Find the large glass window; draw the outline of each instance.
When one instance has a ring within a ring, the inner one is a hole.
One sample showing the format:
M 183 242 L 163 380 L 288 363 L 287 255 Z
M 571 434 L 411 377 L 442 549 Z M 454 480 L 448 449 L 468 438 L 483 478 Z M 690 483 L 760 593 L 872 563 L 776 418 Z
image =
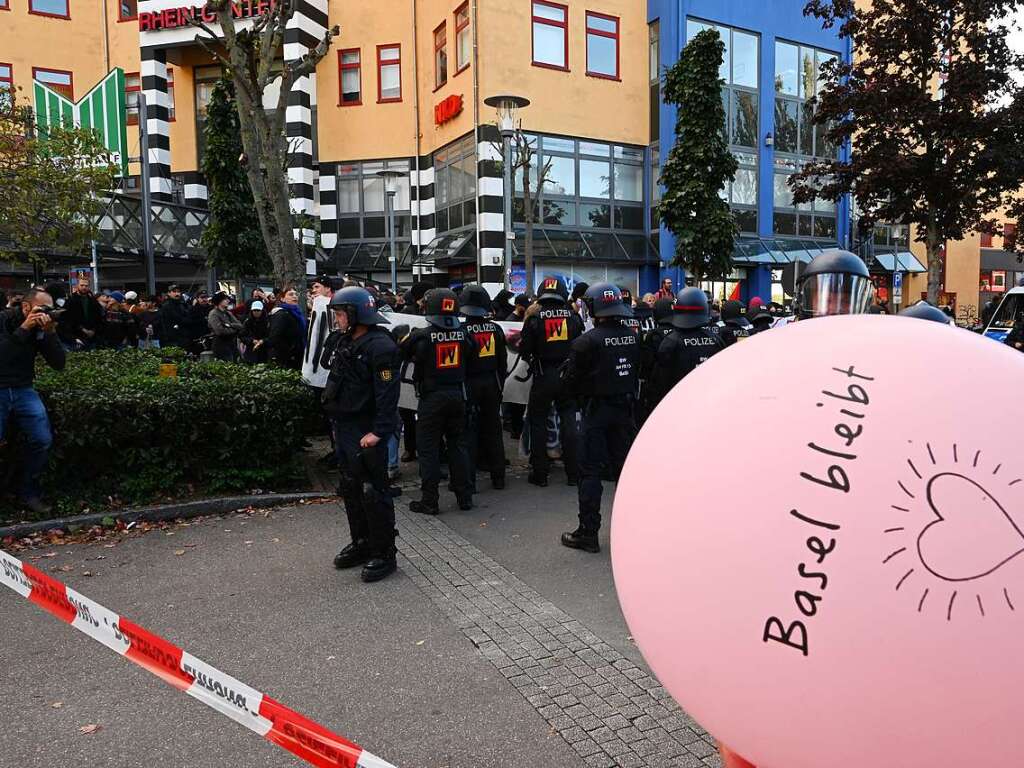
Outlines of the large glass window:
M 69 99 L 73 100 L 73 74 L 69 71 L 49 69 L 33 67 L 33 80 L 44 84 L 52 90 L 64 96 Z
M 471 40 L 470 19 L 468 3 L 464 3 L 455 13 L 456 69 L 456 74 L 469 66 L 471 58 L 472 41 Z
M 470 135 L 456 143 L 434 153 L 435 193 L 435 227 L 437 234 L 475 225 L 476 185 L 476 163 L 477 159 L 474 137 Z
M 348 49 L 339 51 L 339 79 L 340 83 L 339 106 L 353 106 L 362 104 L 361 71 L 361 53 L 359 49 Z
M 439 88 L 447 83 L 448 76 L 447 69 L 447 47 L 446 24 L 443 22 L 434 32 L 434 58 L 435 80 L 435 89 Z
M 379 160 L 340 164 L 337 170 L 337 211 L 339 222 L 339 240 L 383 240 L 386 235 L 385 199 L 387 184 L 395 193 L 394 202 L 396 237 L 400 240 L 409 238 L 411 225 L 410 206 L 410 181 L 408 173 L 411 163 L 406 159 Z M 403 176 L 385 182 L 377 173 L 383 170 L 393 170 L 403 172 Z
M 619 79 L 619 54 L 620 36 L 619 29 L 620 21 L 618 17 L 587 11 L 586 18 L 587 75 L 611 79 Z
M 776 234 L 835 240 L 837 235 L 836 204 L 828 200 L 817 200 L 810 203 L 794 204 L 793 193 L 789 183 L 790 177 L 800 169 L 801 163 L 794 160 L 776 157 L 773 183 L 774 195 L 774 230 Z
M 139 101 L 141 90 L 141 78 L 139 72 L 125 74 L 126 107 L 127 123 L 130 125 L 137 125 L 139 121 Z
M 52 16 L 63 18 L 70 18 L 69 0 L 29 0 L 29 12 L 37 14 Z
M 378 103 L 399 102 L 402 98 L 401 59 L 401 48 L 399 44 L 377 46 L 378 87 Z
M 757 155 L 749 152 L 733 151 L 739 165 L 732 183 L 727 183 L 721 194 L 731 207 L 742 232 L 756 234 L 758 230 L 758 180 Z
M 534 0 L 532 4 L 532 45 L 533 49 L 532 60 L 534 65 L 544 67 L 568 70 L 568 6 L 542 0 Z
M 580 196 L 592 198 L 609 198 L 611 189 L 610 163 L 586 159 L 582 159 L 580 163 Z

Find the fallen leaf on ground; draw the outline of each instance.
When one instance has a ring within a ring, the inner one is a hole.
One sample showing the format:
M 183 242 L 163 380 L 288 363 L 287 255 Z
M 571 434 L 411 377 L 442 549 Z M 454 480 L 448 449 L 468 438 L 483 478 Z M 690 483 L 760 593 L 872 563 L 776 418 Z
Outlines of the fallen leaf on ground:
M 67 565 L 65 565 L 58 568 L 58 570 L 62 572 L 68 572 L 72 570 L 73 570 L 73 566 Z
M 51 704 L 51 707 L 57 709 L 61 708 L 63 706 L 63 702 L 58 701 Z
M 172 553 L 178 556 L 186 554 L 184 549 L 179 549 L 181 550 L 176 550 Z
M 55 552 L 49 552 L 41 555 L 41 557 L 46 558 L 51 558 L 55 557 L 57 553 Z
M 254 542 L 251 540 L 247 540 L 243 542 L 246 545 L 252 545 Z
M 83 734 L 91 734 L 101 730 L 102 726 L 98 724 L 89 724 L 78 728 L 79 732 Z
M 416 645 L 419 646 L 423 645 L 425 642 L 425 640 L 421 640 L 416 642 Z
M 90 571 L 84 571 L 82 575 L 86 577 L 90 577 L 94 574 Z
M 333 655 L 329 655 L 327 658 L 328 661 L 337 659 L 335 658 L 337 657 Z

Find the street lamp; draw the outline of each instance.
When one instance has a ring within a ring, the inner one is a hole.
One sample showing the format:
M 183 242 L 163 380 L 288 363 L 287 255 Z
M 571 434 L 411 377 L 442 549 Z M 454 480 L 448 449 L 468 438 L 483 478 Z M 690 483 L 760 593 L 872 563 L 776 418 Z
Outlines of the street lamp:
M 397 190 L 393 188 L 393 182 L 404 175 L 402 172 L 394 170 L 381 170 L 375 174 L 384 180 L 390 247 L 391 285 L 392 292 L 397 295 L 397 270 L 396 237 L 394 222 L 394 201 Z
M 498 117 L 498 125 L 503 143 L 504 188 L 505 256 L 505 287 L 508 288 L 510 273 L 513 261 L 513 246 L 515 235 L 512 220 L 512 187 L 513 181 L 511 147 L 511 140 L 520 123 L 517 118 L 518 110 L 529 106 L 530 102 L 528 98 L 507 94 L 501 94 L 486 98 L 483 103 L 496 109 Z M 527 291 L 532 290 L 532 285 L 527 285 Z

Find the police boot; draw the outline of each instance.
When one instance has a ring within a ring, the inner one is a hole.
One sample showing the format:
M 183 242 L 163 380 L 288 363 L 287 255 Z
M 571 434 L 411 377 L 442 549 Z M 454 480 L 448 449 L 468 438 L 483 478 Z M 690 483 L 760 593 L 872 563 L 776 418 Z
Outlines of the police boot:
M 592 553 L 600 553 L 600 547 L 597 534 L 589 532 L 580 527 L 576 531 L 572 532 L 562 533 L 561 540 L 562 545 L 569 548 L 581 550 Z
M 438 515 L 440 512 L 439 507 L 437 502 L 432 502 L 425 500 L 415 500 L 410 503 L 410 511 L 419 514 L 424 514 L 434 516 Z
M 528 476 L 528 483 L 542 488 L 548 486 L 548 479 L 546 475 L 542 475 L 535 471 L 531 470 Z
M 361 573 L 361 578 L 363 582 L 370 583 L 382 580 L 389 575 L 397 570 L 397 563 L 395 551 L 391 550 L 389 554 L 376 556 L 367 562 Z
M 457 496 L 457 501 L 459 509 L 463 511 L 467 511 L 472 510 L 474 506 L 472 496 L 472 494 L 469 493 Z
M 367 563 L 371 559 L 372 555 L 370 551 L 366 540 L 362 539 L 351 543 L 338 553 L 334 560 L 334 567 L 337 569 L 346 569 Z
M 491 480 L 492 489 L 497 490 L 504 490 L 506 486 L 506 480 L 504 475 L 492 475 Z

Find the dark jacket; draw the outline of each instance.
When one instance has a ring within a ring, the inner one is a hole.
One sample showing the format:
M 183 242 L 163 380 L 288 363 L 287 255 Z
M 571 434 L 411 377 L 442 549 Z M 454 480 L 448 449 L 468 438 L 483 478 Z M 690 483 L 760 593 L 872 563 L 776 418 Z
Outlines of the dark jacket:
M 106 313 L 103 326 L 100 335 L 101 346 L 112 349 L 119 349 L 127 345 L 133 347 L 137 345 L 138 335 L 136 320 L 133 316 L 122 310 L 114 310 Z
M 59 371 L 64 369 L 66 360 L 64 349 L 55 333 L 48 334 L 41 331 L 26 331 L 20 328 L 25 319 L 20 307 L 0 313 L 0 389 L 29 387 L 33 385 L 36 353 L 41 353 L 49 366 Z
M 330 371 L 322 399 L 326 411 L 331 418 L 343 423 L 352 423 L 383 438 L 395 433 L 398 428 L 398 403 L 400 390 L 399 371 L 399 350 L 390 333 L 380 326 L 373 326 L 357 340 L 336 331 L 331 333 L 325 342 L 321 365 Z
M 281 307 L 276 307 L 270 314 L 268 339 L 266 343 L 268 359 L 280 367 L 299 370 L 301 366 L 304 336 L 299 322 L 291 312 Z
M 166 347 L 171 346 L 187 349 L 190 343 L 189 326 L 189 312 L 182 299 L 166 299 L 159 308 L 158 315 L 159 336 L 162 346 Z
M 264 311 L 258 319 L 250 312 L 243 324 L 243 328 L 240 337 L 244 346 L 243 360 L 248 364 L 267 363 L 267 348 L 265 343 L 258 348 L 254 348 L 255 342 L 261 340 L 265 341 L 269 335 L 269 315 Z
M 84 342 L 89 340 L 82 332 L 83 328 L 98 334 L 103 323 L 103 313 L 102 308 L 92 293 L 83 295 L 76 292 L 68 298 L 64 308 L 66 310 L 59 323 L 59 333 L 61 338 L 69 343 L 79 339 Z

